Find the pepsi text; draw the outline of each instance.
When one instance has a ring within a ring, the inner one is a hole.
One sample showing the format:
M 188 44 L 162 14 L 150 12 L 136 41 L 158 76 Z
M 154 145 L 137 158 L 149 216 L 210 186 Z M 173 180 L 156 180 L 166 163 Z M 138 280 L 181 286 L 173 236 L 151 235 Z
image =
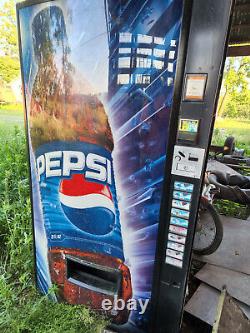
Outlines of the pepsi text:
M 39 182 L 43 174 L 46 178 L 55 177 L 70 177 L 72 172 L 80 172 L 82 171 L 85 175 L 86 179 L 112 184 L 112 165 L 111 161 L 107 158 L 103 156 L 93 153 L 88 153 L 87 155 L 80 151 L 53 151 L 40 155 L 36 160 L 36 165 L 38 176 Z

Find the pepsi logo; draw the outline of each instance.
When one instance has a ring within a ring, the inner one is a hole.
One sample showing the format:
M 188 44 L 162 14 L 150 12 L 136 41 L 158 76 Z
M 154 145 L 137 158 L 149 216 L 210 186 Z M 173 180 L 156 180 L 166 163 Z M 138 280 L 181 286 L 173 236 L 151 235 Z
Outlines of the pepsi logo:
M 70 222 L 78 228 L 85 232 L 96 235 L 105 235 L 113 230 L 115 222 L 115 206 L 109 186 L 91 181 L 86 180 L 83 174 L 75 174 L 69 179 L 63 179 L 60 184 L 59 192 L 60 202 L 64 213 Z

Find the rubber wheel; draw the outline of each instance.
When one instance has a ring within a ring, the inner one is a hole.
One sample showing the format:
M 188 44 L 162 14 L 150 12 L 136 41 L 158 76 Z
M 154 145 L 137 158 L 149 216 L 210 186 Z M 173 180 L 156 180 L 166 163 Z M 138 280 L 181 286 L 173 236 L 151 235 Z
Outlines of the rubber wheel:
M 232 155 L 235 149 L 235 138 L 232 136 L 228 137 L 227 137 L 224 143 L 223 151 L 223 155 Z
M 197 222 L 194 240 L 193 247 L 193 252 L 198 255 L 209 255 L 213 253 L 217 250 L 221 243 L 223 238 L 223 226 L 219 215 L 213 205 L 207 202 L 201 202 L 199 212 L 199 217 Z

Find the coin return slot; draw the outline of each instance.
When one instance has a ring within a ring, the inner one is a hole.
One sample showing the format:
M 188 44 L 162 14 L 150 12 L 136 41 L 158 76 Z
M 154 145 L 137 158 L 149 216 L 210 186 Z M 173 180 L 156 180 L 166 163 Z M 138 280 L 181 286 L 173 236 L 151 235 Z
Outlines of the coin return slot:
M 170 281 L 162 281 L 160 282 L 170 287 L 179 288 L 177 289 L 181 288 L 181 283 L 180 282 Z
M 122 278 L 121 273 L 118 269 L 113 269 L 96 264 L 91 263 L 80 259 L 71 257 L 67 257 L 67 278 L 70 282 L 79 286 L 80 287 L 105 294 L 114 296 L 119 294 L 121 283 Z
M 174 288 L 178 288 L 178 290 L 181 286 L 181 283 L 175 282 L 173 282 L 172 285 Z

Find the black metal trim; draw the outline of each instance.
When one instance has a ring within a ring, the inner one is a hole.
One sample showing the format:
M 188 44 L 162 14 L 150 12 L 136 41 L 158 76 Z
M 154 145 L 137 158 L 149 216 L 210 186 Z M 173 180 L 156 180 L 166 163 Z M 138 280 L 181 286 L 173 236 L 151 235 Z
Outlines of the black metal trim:
M 167 160 L 170 161 L 173 159 L 174 147 L 176 143 L 179 124 L 179 118 L 180 106 L 182 101 L 183 87 L 183 76 L 184 76 L 189 34 L 191 18 L 193 0 L 184 0 L 182 16 L 182 22 L 181 35 L 179 45 L 179 50 L 177 60 L 176 72 L 174 88 L 174 92 L 169 127 L 169 139 L 166 152 Z M 154 275 L 151 300 L 152 304 L 152 309 L 150 323 L 150 332 L 155 333 L 157 329 L 154 324 L 154 320 L 156 317 L 157 306 L 159 295 L 159 287 L 162 264 L 162 259 L 165 254 L 165 242 L 166 220 L 167 214 L 169 210 L 169 195 L 171 184 L 171 175 L 172 163 L 166 163 L 164 174 L 164 184 L 161 204 L 158 234 L 157 240 L 155 260 Z

